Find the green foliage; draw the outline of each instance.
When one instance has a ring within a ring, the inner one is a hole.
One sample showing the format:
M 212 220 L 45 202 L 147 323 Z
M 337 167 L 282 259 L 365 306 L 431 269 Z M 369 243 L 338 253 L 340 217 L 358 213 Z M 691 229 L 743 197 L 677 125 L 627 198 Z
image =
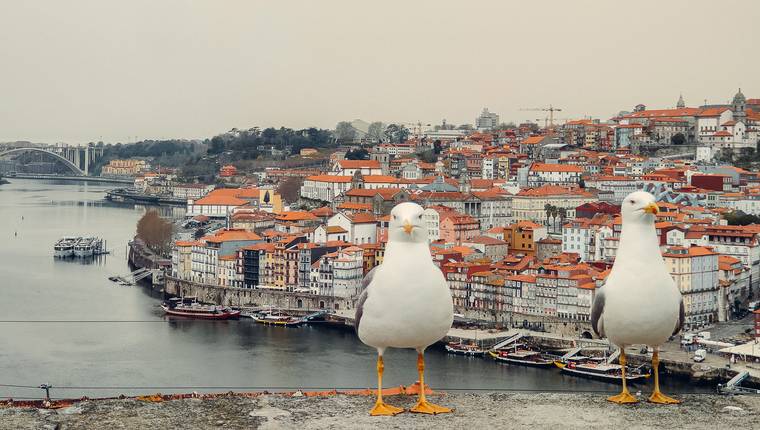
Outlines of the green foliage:
M 386 128 L 384 132 L 387 140 L 392 143 L 401 143 L 405 142 L 408 138 L 410 133 L 408 129 L 403 125 L 393 124 L 389 124 Z
M 231 152 L 236 160 L 252 160 L 261 156 L 263 151 L 268 151 L 272 148 L 281 151 L 289 150 L 289 155 L 298 154 L 302 148 L 321 148 L 334 147 L 330 130 L 311 128 L 296 130 L 282 127 L 278 129 L 268 128 L 261 130 L 254 128 L 247 130 L 236 130 L 210 138 L 208 153 L 212 155 Z
M 384 128 L 382 122 L 372 122 L 368 128 L 368 132 L 367 137 L 370 141 L 377 142 L 381 142 L 384 137 Z
M 356 135 L 356 131 L 350 122 L 345 121 L 341 121 L 336 125 L 335 134 L 336 139 L 340 141 L 351 141 L 355 139 Z
M 741 225 L 760 224 L 760 217 L 755 215 L 747 214 L 741 211 L 733 211 L 723 215 L 723 218 L 727 221 L 729 225 Z
M 433 149 L 429 149 L 422 152 L 416 154 L 421 161 L 428 163 L 434 163 L 436 162 L 438 158 L 436 154 Z
M 351 160 L 365 160 L 369 159 L 369 153 L 366 149 L 362 148 L 358 148 L 358 149 L 348 151 L 345 156 L 346 159 Z

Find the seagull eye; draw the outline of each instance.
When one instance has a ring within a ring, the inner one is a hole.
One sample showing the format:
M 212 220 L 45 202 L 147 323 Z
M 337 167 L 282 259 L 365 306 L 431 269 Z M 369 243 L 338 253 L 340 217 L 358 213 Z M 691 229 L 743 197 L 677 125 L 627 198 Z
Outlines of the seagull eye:
M 635 200 L 629 200 L 630 205 L 631 204 L 635 204 Z

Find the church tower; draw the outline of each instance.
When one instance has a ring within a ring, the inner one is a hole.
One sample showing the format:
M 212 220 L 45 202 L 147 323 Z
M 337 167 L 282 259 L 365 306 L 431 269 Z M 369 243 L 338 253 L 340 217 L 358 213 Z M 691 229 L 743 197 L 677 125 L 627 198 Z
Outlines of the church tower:
M 685 108 L 685 103 L 682 94 L 680 94 L 679 97 L 676 108 L 677 107 L 678 109 Z
M 746 98 L 743 94 L 740 87 L 733 99 L 732 104 L 732 109 L 735 121 L 743 121 L 746 116 L 745 110 L 746 108 Z

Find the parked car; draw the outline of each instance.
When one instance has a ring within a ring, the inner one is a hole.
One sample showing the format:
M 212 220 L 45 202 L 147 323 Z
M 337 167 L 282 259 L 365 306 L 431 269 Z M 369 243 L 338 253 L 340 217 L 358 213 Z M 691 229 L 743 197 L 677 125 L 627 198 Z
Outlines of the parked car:
M 693 361 L 697 362 L 701 362 L 705 360 L 706 359 L 707 351 L 704 349 L 700 349 L 696 350 L 693 357 Z

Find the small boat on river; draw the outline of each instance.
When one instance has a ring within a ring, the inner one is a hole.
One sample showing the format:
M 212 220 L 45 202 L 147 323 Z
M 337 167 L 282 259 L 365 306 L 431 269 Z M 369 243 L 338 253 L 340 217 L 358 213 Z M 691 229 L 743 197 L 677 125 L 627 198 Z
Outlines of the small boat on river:
M 562 373 L 582 377 L 616 383 L 622 383 L 622 366 L 618 364 L 607 363 L 605 359 L 596 359 L 584 357 L 575 357 L 562 361 L 554 361 L 555 365 L 560 368 Z M 641 367 L 634 367 L 626 366 L 626 382 L 637 382 L 649 377 L 650 373 L 643 371 Z
M 198 303 L 196 299 L 192 297 L 184 298 L 172 298 L 162 303 L 161 307 L 167 315 L 201 319 L 210 319 L 219 320 L 236 319 L 240 317 L 240 310 L 234 310 L 229 307 L 214 305 L 206 305 Z
M 465 344 L 461 342 L 449 342 L 445 347 L 446 351 L 451 354 L 468 356 L 479 357 L 484 355 L 485 350 L 476 344 L 473 343 L 469 344 Z
M 501 350 L 489 351 L 489 355 L 497 361 L 505 362 L 512 364 L 535 367 L 551 367 L 555 365 L 554 359 L 539 351 L 523 349 L 511 349 L 509 350 Z
M 249 315 L 255 322 L 267 325 L 293 327 L 301 325 L 306 321 L 302 318 L 296 317 L 280 311 L 264 311 Z

